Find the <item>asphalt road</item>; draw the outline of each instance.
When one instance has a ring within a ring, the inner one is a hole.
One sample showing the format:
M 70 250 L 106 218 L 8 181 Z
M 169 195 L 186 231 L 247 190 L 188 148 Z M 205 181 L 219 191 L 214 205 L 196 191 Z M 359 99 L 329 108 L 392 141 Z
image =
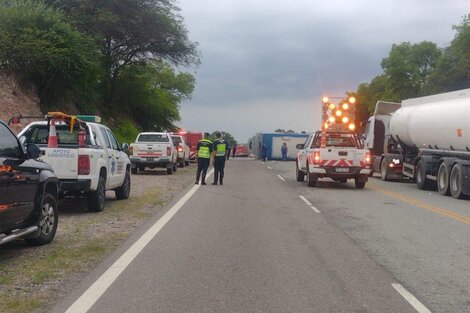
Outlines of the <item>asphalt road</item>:
M 355 190 L 353 184 L 320 183 L 315 189 L 295 181 L 293 162 L 261 162 L 248 159 L 231 159 L 227 164 L 225 186 L 194 186 L 183 199 L 170 205 L 130 239 L 84 280 L 77 290 L 56 306 L 55 312 L 174 312 L 418 312 L 391 284 L 401 284 L 433 312 L 469 312 L 469 236 L 468 201 L 459 201 L 416 190 L 411 184 L 387 183 L 374 179 L 362 190 Z M 149 240 L 148 245 L 140 244 L 140 236 L 157 225 L 155 236 L 143 236 Z M 135 250 L 135 259 L 127 257 Z

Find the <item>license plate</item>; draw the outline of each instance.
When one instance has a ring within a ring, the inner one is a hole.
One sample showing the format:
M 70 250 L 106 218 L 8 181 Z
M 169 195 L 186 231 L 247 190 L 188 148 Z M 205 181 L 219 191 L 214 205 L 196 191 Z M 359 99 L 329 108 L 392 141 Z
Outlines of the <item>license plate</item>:
M 147 161 L 154 161 L 154 158 L 152 156 L 151 158 L 147 158 Z
M 336 172 L 340 172 L 344 173 L 345 172 L 349 172 L 349 168 L 336 168 Z

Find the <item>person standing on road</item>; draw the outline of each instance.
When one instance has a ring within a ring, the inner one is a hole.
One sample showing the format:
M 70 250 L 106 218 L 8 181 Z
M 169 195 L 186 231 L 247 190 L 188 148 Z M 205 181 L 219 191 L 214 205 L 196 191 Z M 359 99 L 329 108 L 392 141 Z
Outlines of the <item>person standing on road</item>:
M 261 148 L 261 158 L 262 162 L 265 162 L 267 158 L 267 149 L 268 151 L 267 145 L 263 143 L 262 147 Z
M 229 152 L 231 148 L 231 147 L 229 143 L 227 141 L 227 147 L 226 147 Z M 227 153 L 226 155 L 226 159 L 229 160 L 230 156 L 230 153 Z
M 235 156 L 236 151 L 237 147 L 237 146 L 235 143 L 232 149 L 232 158 L 236 157 Z
M 196 180 L 195 184 L 199 184 L 199 179 L 201 178 L 201 185 L 206 185 L 205 179 L 208 167 L 209 167 L 211 155 L 213 150 L 212 143 L 209 139 L 210 134 L 206 132 L 203 139 L 199 140 L 197 146 L 196 150 L 197 164 L 198 165 L 197 169 Z M 202 178 L 201 176 L 202 172 Z
M 281 148 L 282 160 L 285 161 L 287 160 L 287 153 L 288 151 L 287 144 L 284 142 Z
M 228 147 L 228 143 L 223 139 L 220 132 L 216 132 L 215 135 L 216 138 L 213 143 L 214 163 L 215 170 L 214 175 L 214 181 L 211 185 L 217 185 L 218 181 L 223 186 L 224 173 L 225 161 L 228 153 L 230 155 L 230 151 Z

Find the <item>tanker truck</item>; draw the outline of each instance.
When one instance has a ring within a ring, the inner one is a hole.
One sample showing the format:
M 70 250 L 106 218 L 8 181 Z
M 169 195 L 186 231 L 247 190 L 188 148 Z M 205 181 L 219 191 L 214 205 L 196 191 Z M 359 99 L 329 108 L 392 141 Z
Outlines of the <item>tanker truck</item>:
M 373 157 L 373 170 L 380 173 L 383 180 L 405 177 L 415 181 L 419 189 L 437 189 L 441 195 L 451 195 L 455 198 L 461 198 L 465 195 L 470 195 L 470 89 L 466 89 L 452 92 L 423 97 L 404 100 L 399 104 L 379 101 L 376 106 L 375 114 L 369 118 L 364 137 L 365 147 L 370 150 Z

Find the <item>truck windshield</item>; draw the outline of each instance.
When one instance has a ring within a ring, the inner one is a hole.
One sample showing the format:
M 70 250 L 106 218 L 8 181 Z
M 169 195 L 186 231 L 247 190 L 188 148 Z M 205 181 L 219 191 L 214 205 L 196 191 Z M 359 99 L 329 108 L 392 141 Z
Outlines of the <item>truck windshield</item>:
M 19 144 L 14 135 L 10 132 L 6 126 L 1 123 L 0 124 L 0 157 L 17 157 L 21 156 L 21 152 Z
M 25 132 L 26 143 L 31 143 L 40 145 L 47 144 L 49 135 L 49 130 L 48 126 L 44 124 L 45 125 L 34 125 L 27 134 Z M 57 140 L 59 145 L 78 145 L 78 129 L 73 129 L 71 133 L 68 125 L 56 125 Z M 89 134 L 88 129 L 86 129 L 86 144 L 91 146 L 91 142 Z
M 163 134 L 141 134 L 138 138 L 137 142 L 169 142 L 169 138 L 167 135 Z
M 328 134 L 327 132 L 326 141 L 326 146 L 329 147 L 352 147 L 356 148 L 357 146 L 356 141 L 353 134 Z M 321 134 L 319 134 L 313 144 L 314 149 L 315 148 L 320 148 L 321 144 Z
M 178 136 L 172 136 L 172 140 L 174 145 L 178 145 L 182 143 L 182 139 Z

